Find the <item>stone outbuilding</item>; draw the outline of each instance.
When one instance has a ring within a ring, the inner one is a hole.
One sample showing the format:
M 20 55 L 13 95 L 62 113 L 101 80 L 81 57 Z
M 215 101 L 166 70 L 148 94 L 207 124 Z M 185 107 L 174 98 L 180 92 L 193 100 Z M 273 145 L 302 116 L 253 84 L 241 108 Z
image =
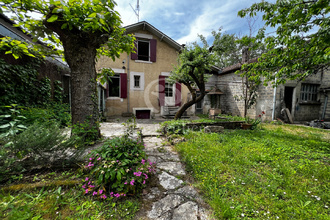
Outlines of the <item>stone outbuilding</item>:
M 262 120 L 266 121 L 276 120 L 277 118 L 284 119 L 286 117 L 283 109 L 287 108 L 294 122 L 299 122 L 315 120 L 330 120 L 330 107 L 328 99 L 330 91 L 330 70 L 321 70 L 303 80 L 305 81 L 290 80 L 283 84 L 274 87 L 270 85 L 266 86 L 260 84 L 257 89 L 255 103 L 251 108 L 247 110 L 247 117 L 256 118 L 264 112 L 266 114 L 262 116 Z M 237 71 L 241 70 L 242 65 L 240 63 L 225 68 L 218 74 L 217 87 L 224 93 L 221 98 L 220 104 L 222 113 L 234 115 L 243 116 L 245 104 L 243 99 L 246 82 L 245 77 L 241 77 L 240 74 L 236 74 Z M 247 62 L 257 62 L 257 59 L 252 59 Z

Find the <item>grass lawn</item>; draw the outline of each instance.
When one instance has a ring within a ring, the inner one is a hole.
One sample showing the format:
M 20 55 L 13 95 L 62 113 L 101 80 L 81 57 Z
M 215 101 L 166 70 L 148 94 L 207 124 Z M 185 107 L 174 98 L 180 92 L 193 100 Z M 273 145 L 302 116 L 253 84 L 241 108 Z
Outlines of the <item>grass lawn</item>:
M 53 219 L 132 219 L 139 208 L 139 200 L 136 198 L 127 198 L 115 201 L 114 198 L 100 199 L 96 199 L 91 196 L 84 195 L 84 191 L 81 187 L 83 180 L 77 176 L 75 172 L 49 173 L 36 175 L 28 180 L 20 180 L 17 184 L 10 187 L 2 186 L 0 193 L 0 219 Z
M 329 190 L 330 168 L 329 164 L 330 138 L 330 132 L 325 130 L 287 125 L 277 125 L 263 124 L 261 130 L 237 130 L 227 131 L 222 134 L 206 134 L 199 132 L 192 132 L 185 135 L 187 142 L 180 143 L 176 147 L 186 164 L 187 170 L 191 172 L 196 181 L 196 185 L 203 193 L 207 202 L 212 206 L 218 219 L 329 219 L 330 209 L 330 194 Z

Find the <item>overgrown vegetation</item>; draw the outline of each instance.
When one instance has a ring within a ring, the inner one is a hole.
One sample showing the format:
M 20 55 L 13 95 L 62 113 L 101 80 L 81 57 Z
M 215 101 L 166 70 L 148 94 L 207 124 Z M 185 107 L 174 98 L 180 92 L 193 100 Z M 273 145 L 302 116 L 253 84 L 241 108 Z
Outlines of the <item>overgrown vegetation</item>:
M 186 164 L 187 168 L 196 180 L 196 185 L 204 193 L 204 197 L 213 208 L 217 217 L 221 219 L 269 219 L 328 219 L 330 203 L 328 178 L 330 171 L 328 162 L 330 145 L 330 131 L 297 126 L 263 124 L 263 128 L 258 130 L 233 130 L 220 134 L 207 134 L 199 132 L 190 132 L 185 135 L 187 142 L 181 143 L 176 146 Z
M 46 174 L 39 173 L 32 175 L 28 172 L 12 174 L 9 170 L 30 161 L 34 166 L 45 162 L 45 155 L 49 162 L 61 155 L 67 156 L 57 158 L 64 163 L 68 157 L 72 163 L 72 156 L 65 146 L 63 151 L 61 147 L 72 142 L 61 139 L 57 136 L 53 139 L 53 134 L 64 134 L 55 124 L 44 123 L 32 125 L 21 133 L 15 136 L 15 142 L 6 153 L 11 155 L 7 164 L 11 163 L 5 173 L 0 173 L 1 178 L 9 176 L 8 185 L 1 186 L 0 197 L 0 219 L 18 219 L 23 218 L 34 219 L 132 219 L 138 210 L 140 202 L 138 198 L 142 190 L 147 184 L 155 170 L 153 164 L 149 162 L 143 150 L 144 146 L 139 138 L 134 139 L 133 130 L 136 126 L 135 121 L 126 123 L 126 131 L 123 136 L 106 141 L 103 146 L 92 151 L 87 156 L 87 164 L 82 164 L 81 168 L 60 174 L 57 170 L 68 169 L 62 166 L 55 168 L 58 172 L 46 172 Z M 16 158 L 22 154 L 23 159 Z M 54 148 L 59 150 L 52 153 Z M 20 168 L 27 169 L 27 165 Z M 12 185 L 13 181 L 17 185 Z M 18 152 L 15 147 L 19 148 Z M 43 127 L 40 125 L 48 125 Z
M 132 219 L 134 215 L 139 209 L 139 201 L 135 198 L 128 198 L 121 200 L 109 197 L 105 200 L 99 198 L 95 198 L 91 195 L 86 195 L 81 189 L 81 185 L 77 181 L 79 178 L 76 173 L 64 171 L 66 172 L 51 172 L 47 174 L 39 174 L 29 177 L 28 181 L 33 183 L 25 183 L 7 188 L 3 187 L 0 193 L 0 218 L 3 219 Z M 43 182 L 45 186 L 38 187 L 34 184 Z

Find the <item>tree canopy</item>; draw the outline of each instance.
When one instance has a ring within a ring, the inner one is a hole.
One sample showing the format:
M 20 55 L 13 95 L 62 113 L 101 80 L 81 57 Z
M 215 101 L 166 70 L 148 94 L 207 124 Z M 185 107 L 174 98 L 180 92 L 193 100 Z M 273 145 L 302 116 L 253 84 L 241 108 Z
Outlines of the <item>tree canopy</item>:
M 276 29 L 276 33 L 268 36 L 266 27 L 261 28 L 258 33 L 257 38 L 263 40 L 266 45 L 268 51 L 259 58 L 258 62 L 244 65 L 243 68 L 248 68 L 249 77 L 258 79 L 262 76 L 265 77 L 265 83 L 270 82 L 274 84 L 284 83 L 287 80 L 291 80 L 295 79 L 302 80 L 320 70 L 328 69 L 330 62 L 330 20 L 329 16 L 330 8 L 328 0 L 277 0 L 274 4 L 264 1 L 254 4 L 249 8 L 239 11 L 238 15 L 242 17 L 249 16 L 256 16 L 259 12 L 264 13 L 262 17 L 265 22 L 265 25 Z
M 33 36 L 35 41 L 39 39 L 49 42 L 52 45 L 63 49 L 63 53 L 71 71 L 71 88 L 72 100 L 71 104 L 72 120 L 72 124 L 88 123 L 91 128 L 98 128 L 97 124 L 99 112 L 97 102 L 97 74 L 95 68 L 95 62 L 97 55 L 102 54 L 110 57 L 114 60 L 117 57 L 124 51 L 129 51 L 133 48 L 134 37 L 124 34 L 125 29 L 121 27 L 121 20 L 119 14 L 114 9 L 116 3 L 112 0 L 7 0 L 3 0 L 1 6 L 1 12 L 9 12 L 13 13 L 18 24 L 26 31 Z

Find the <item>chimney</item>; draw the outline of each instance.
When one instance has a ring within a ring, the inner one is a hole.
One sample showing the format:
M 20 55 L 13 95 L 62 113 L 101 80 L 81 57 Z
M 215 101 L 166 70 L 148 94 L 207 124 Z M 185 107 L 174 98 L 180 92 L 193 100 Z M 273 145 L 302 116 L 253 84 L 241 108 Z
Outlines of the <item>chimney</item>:
M 249 48 L 248 47 L 244 47 L 242 50 L 242 62 L 243 64 L 248 62 L 249 60 Z

